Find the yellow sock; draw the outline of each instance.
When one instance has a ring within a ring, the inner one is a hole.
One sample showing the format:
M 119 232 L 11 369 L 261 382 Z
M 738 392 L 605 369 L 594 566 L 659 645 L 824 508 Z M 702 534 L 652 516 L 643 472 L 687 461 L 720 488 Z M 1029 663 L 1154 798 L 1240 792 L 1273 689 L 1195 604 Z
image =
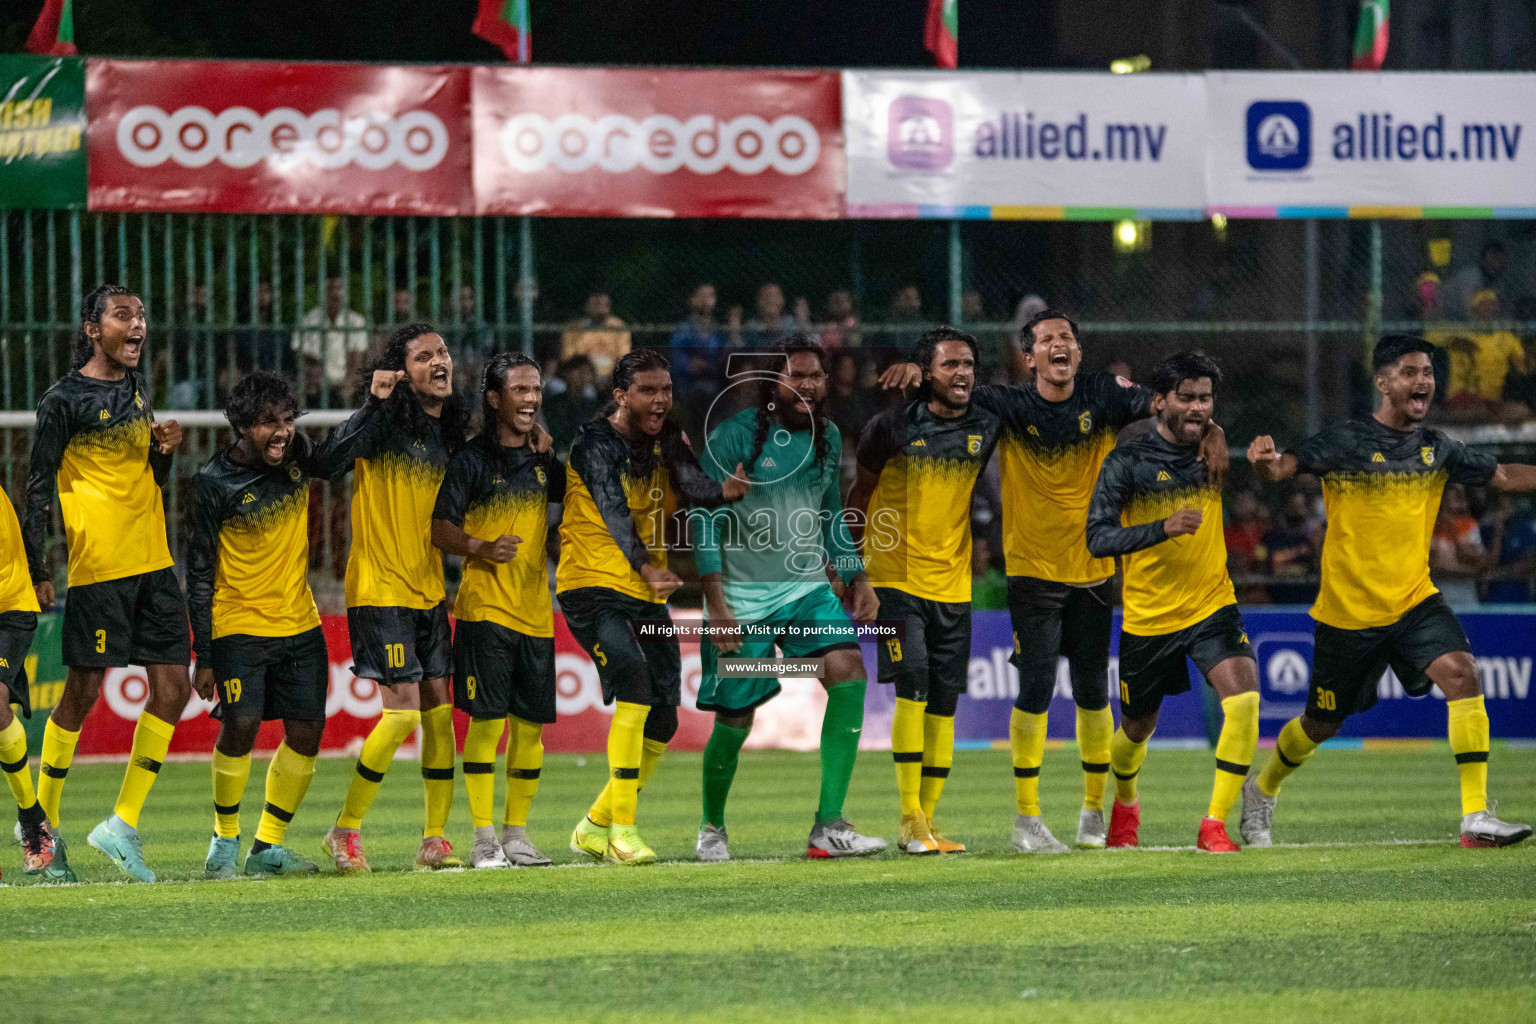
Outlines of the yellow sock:
M 1256 784 L 1261 792 L 1270 797 L 1276 796 L 1284 779 L 1301 766 L 1318 746 L 1304 731 L 1298 718 L 1287 722 L 1277 737 L 1274 747 L 1266 763 L 1257 776 Z
M 140 813 L 166 756 L 175 726 L 143 711 L 134 730 L 129 761 L 114 809 L 114 814 L 130 827 L 137 828 Z
M 1076 709 L 1076 734 L 1084 777 L 1084 808 L 1102 811 L 1111 753 L 1111 737 L 1115 729 L 1112 710 L 1107 706 L 1091 712 L 1080 707 Z
M 0 733 L 0 770 L 4 771 L 7 783 L 13 794 L 19 809 L 30 809 L 37 801 L 29 766 L 25 731 L 19 719 L 13 716 L 10 723 Z
M 953 716 L 943 716 L 924 713 L 923 719 L 923 747 L 921 767 L 920 806 L 925 816 L 931 821 L 950 772 L 953 760 L 955 722 Z
M 212 757 L 212 776 L 215 817 L 214 832 L 217 837 L 238 837 L 240 833 L 240 804 L 251 769 L 251 757 L 249 753 L 239 757 L 228 756 L 215 748 Z
M 1237 797 L 1247 776 L 1257 746 L 1260 696 L 1256 691 L 1234 695 L 1221 701 L 1224 719 L 1215 752 L 1216 764 L 1215 779 L 1207 817 L 1224 821 Z
M 71 732 L 62 728 L 50 717 L 45 726 L 38 780 L 38 799 L 54 828 L 59 826 L 60 802 L 62 790 L 80 735 L 78 731 Z
M 1483 696 L 1447 701 L 1449 741 L 1458 767 L 1463 816 L 1487 809 L 1487 780 L 1490 739 L 1490 727 Z
M 513 738 L 509 743 L 507 761 L 507 788 L 504 812 L 504 824 L 521 827 L 526 825 L 531 802 L 538 790 L 544 752 L 542 741 L 542 724 L 525 721 L 513 716 Z M 645 763 L 650 744 L 655 741 L 645 740 L 642 756 L 639 785 L 643 786 L 647 773 Z M 654 769 L 654 758 L 650 765 Z
M 421 713 L 415 710 L 386 709 L 365 741 L 345 799 L 344 807 L 336 822 L 339 828 L 358 829 L 376 795 L 385 774 L 401 744 L 420 725 Z
M 903 817 L 921 813 L 920 799 L 925 701 L 915 701 L 897 697 L 894 708 L 891 741 L 901 812 Z
M 594 803 L 589 809 L 588 817 L 595 825 L 605 828 L 612 824 L 612 781 L 610 780 L 605 786 Z
M 1137 778 L 1146 754 L 1147 746 L 1146 740 L 1139 743 L 1131 741 L 1122 728 L 1115 731 L 1111 743 L 1110 761 L 1116 780 L 1116 801 L 1128 805 L 1136 803 L 1138 799 L 1138 789 Z
M 470 719 L 463 750 L 463 769 L 468 806 L 473 828 L 488 827 L 492 824 L 492 810 L 494 802 L 494 773 L 497 748 L 506 726 L 506 719 Z M 508 773 L 510 778 L 515 735 L 508 748 Z
M 1011 712 L 1009 732 L 1017 801 L 1017 814 L 1036 817 L 1041 813 L 1038 796 L 1039 778 L 1046 736 L 1047 714 L 1030 714 L 1015 707 Z
M 643 790 L 657 767 L 660 759 L 667 749 L 667 744 L 661 741 L 647 738 L 642 743 L 640 769 L 637 790 Z
M 619 701 L 616 706 L 607 741 L 607 752 L 610 777 L 606 793 L 609 805 L 607 809 L 611 824 L 625 826 L 634 824 L 640 772 L 643 750 L 643 731 L 645 720 L 649 713 L 649 706 Z M 594 822 L 601 824 L 593 814 Z
M 275 846 L 282 844 L 288 826 L 307 792 L 314 775 L 316 758 L 299 754 L 283 742 L 278 748 L 270 762 L 265 784 L 265 804 L 255 837 L 259 841 Z
M 455 742 L 452 721 L 452 705 L 442 704 L 422 713 L 421 768 L 425 793 L 424 837 L 441 837 L 445 830 L 453 799 Z

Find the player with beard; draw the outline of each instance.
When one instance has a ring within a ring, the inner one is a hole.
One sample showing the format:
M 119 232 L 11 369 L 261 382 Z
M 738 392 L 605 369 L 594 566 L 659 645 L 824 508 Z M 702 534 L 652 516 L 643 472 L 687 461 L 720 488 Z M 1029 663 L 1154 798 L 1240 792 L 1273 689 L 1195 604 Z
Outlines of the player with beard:
M 162 490 L 182 435 L 177 422 L 154 422 L 148 382 L 137 372 L 148 333 L 144 303 L 125 287 L 105 283 L 84 297 L 71 371 L 46 391 L 39 404 L 29 472 L 23 539 L 40 608 L 47 611 L 55 598 L 45 549 L 54 491 L 58 491 L 69 556 L 69 589 L 63 621 L 63 661 L 68 670 L 64 690 L 47 723 L 43 740 L 38 795 L 56 837 L 55 857 L 45 876 L 73 880 L 59 835 L 61 791 L 85 720 L 99 694 L 107 667 L 145 666 L 149 697 L 135 728 L 130 758 L 112 816 L 94 828 L 87 840 L 134 880 L 153 882 L 156 876 L 144 863 L 137 825 L 141 810 L 167 753 L 173 732 L 193 689 L 188 670 L 192 650 L 186 606 L 168 546 Z
M 1531 836 L 1531 826 L 1503 822 L 1492 815 L 1486 791 L 1491 729 L 1469 640 L 1429 576 L 1428 551 L 1444 488 L 1448 481 L 1506 491 L 1536 491 L 1536 466 L 1498 463 L 1494 455 L 1475 451 L 1424 424 L 1435 389 L 1431 342 L 1411 336 L 1389 334 L 1376 343 L 1374 384 L 1384 400 L 1372 418 L 1329 427 L 1282 455 L 1269 435 L 1255 438 L 1247 457 L 1261 479 L 1278 482 L 1306 472 L 1322 479 L 1327 521 L 1318 598 L 1310 613 L 1315 621 L 1314 657 L 1306 711 L 1283 727 L 1263 769 L 1245 783 L 1241 832 L 1248 845 L 1269 846 L 1273 811 L 1282 782 L 1353 714 L 1374 706 L 1379 679 L 1390 666 L 1410 696 L 1422 696 L 1437 686 L 1447 702 L 1449 743 L 1459 770 L 1462 810 L 1460 840 L 1464 847 L 1506 846 Z
M 332 433 L 322 458 L 328 466 L 352 466 L 351 541 L 345 584 L 354 674 L 377 683 L 383 703 L 382 718 L 365 740 L 342 812 L 322 842 L 339 873 L 370 871 L 361 843 L 359 829 L 400 744 L 421 727 L 421 769 L 426 794 L 423 839 L 416 859 L 417 867 L 438 868 L 462 866 L 443 834 L 453 796 L 454 742 L 450 691 L 451 643 L 441 554 L 430 542 L 432 514 L 448 460 L 464 445 L 467 414 L 453 388 L 453 361 L 440 334 L 428 323 L 414 323 L 395 329 L 369 378 L 369 394 L 362 407 Z
M 1114 721 L 1109 706 L 1108 668 L 1113 608 L 1113 559 L 1091 557 L 1084 540 L 1088 507 L 1098 471 L 1122 428 L 1140 420 L 1150 428 L 1151 391 L 1106 373 L 1079 373 L 1082 355 L 1076 323 L 1062 312 L 1046 309 L 1029 318 L 1019 334 L 1034 381 L 1024 386 L 983 386 L 975 389 L 974 404 L 1001 418 L 1003 434 L 999 442 L 1005 559 L 1019 689 L 1009 727 L 1017 799 L 1012 846 L 1020 853 L 1066 853 L 1044 822 L 1039 802 L 1039 780 L 1046 738 L 1048 708 L 1055 690 L 1059 658 L 1068 660 L 1084 786 L 1077 836 L 1078 846 L 1102 847 L 1107 839 L 1102 804 L 1108 775 Z M 1212 423 L 1198 453 L 1219 486 L 1227 466 L 1225 437 Z M 919 377 L 917 366 L 897 364 L 881 378 L 887 387 L 915 384 Z
M 667 360 L 655 351 L 642 348 L 618 359 L 612 377 L 612 406 L 580 428 L 569 456 L 556 590 L 569 629 L 597 666 L 605 703 L 616 703 L 607 743 L 609 782 L 570 836 L 571 850 L 598 860 L 633 865 L 654 863 L 655 855 L 635 827 L 636 797 L 677 729 L 677 707 L 681 699 L 681 655 L 665 601 L 683 581 L 667 567 L 666 517 L 673 504 L 711 507 L 741 499 L 751 488 L 739 472 L 720 484 L 703 472 L 684 433 L 666 418 L 672 407 L 672 380 Z
M 525 834 L 529 807 L 538 788 L 543 759 L 542 729 L 556 719 L 556 686 L 553 623 L 545 548 L 548 504 L 562 502 L 566 480 L 563 466 L 552 453 L 533 451 L 532 441 L 542 401 L 542 382 L 537 363 L 525 354 L 497 353 L 485 366 L 482 389 L 486 428 L 450 461 L 433 510 L 432 541 L 441 550 L 464 557 L 463 575 L 455 603 L 454 701 L 471 718 L 464 743 L 464 779 L 474 833 L 470 864 L 477 869 L 549 865 Z M 506 760 L 507 787 L 503 823 L 499 836 L 491 829 L 496 751 L 511 718 Z
M 1124 613 L 1120 649 L 1121 726 L 1113 738 L 1111 762 L 1117 781 L 1107 846 L 1134 847 L 1138 841 L 1139 809 L 1137 778 L 1164 697 L 1185 692 L 1191 687 L 1185 659 L 1193 661 L 1220 699 L 1225 718 L 1216 747 L 1215 781 L 1209 808 L 1198 829 L 1197 850 L 1214 853 L 1238 853 L 1224 825 L 1250 767 L 1258 739 L 1259 691 L 1256 660 L 1242 623 L 1227 566 L 1221 496 L 1196 453 L 1212 413 L 1215 386 L 1221 382 L 1220 368 L 1201 351 L 1176 354 L 1159 365 L 1151 380 L 1156 429 L 1119 446 L 1106 457 L 1093 493 L 1085 535 L 1092 556 L 1124 558 Z
M 967 687 L 971 640 L 971 498 L 976 478 L 989 460 L 1000 433 L 999 417 L 972 403 L 977 345 L 973 336 L 947 326 L 925 332 L 911 353 L 910 360 L 923 371 L 918 400 L 880 415 L 868 425 L 859 443 L 857 477 L 847 505 L 867 512 L 863 522 L 854 521 L 854 537 L 861 542 L 884 620 L 902 619 L 905 635 L 878 643 L 879 682 L 894 684 L 896 697 L 891 740 L 901 807 L 900 847 L 909 854 L 959 853 L 966 848 L 934 828 L 934 815 L 953 761 L 954 718 L 959 696 Z
M 795 335 L 772 350 L 780 362 L 773 377 L 760 381 L 758 402 L 723 421 L 709 435 L 703 462 L 706 473 L 723 483 L 739 475 L 752 483 L 751 493 L 739 503 L 692 515 L 697 565 L 705 595 L 705 622 L 712 636 L 701 643 L 702 676 L 697 707 L 716 714 L 715 724 L 703 757 L 703 810 L 696 851 L 700 861 L 728 861 L 725 806 L 755 710 L 781 691 L 775 677 L 722 677 L 717 670 L 722 654 L 754 659 L 771 658 L 776 647 L 784 658 L 825 658 L 821 682 L 827 694 L 820 744 L 822 771 L 820 795 L 806 854 L 816 859 L 866 855 L 883 851 L 885 840 L 863 836 L 842 815 L 862 728 L 866 677 L 855 629 L 826 573 L 830 563 L 857 622 L 873 622 L 879 606 L 843 520 L 839 473 L 841 437 L 824 413 L 828 358 L 820 344 Z
M 313 778 L 324 725 L 330 663 L 308 577 L 309 477 L 324 474 L 311 441 L 296 430 L 297 400 L 286 377 L 260 369 L 247 375 L 231 390 L 224 411 L 239 440 L 209 460 L 194 480 L 194 529 L 188 556 L 188 592 L 200 688 L 213 688 L 219 698 L 212 715 L 222 723 L 212 758 L 214 830 L 204 868 L 206 878 L 234 878 L 240 863 L 240 803 L 251 772 L 251 753 L 263 720 L 282 719 L 285 736 L 268 765 L 262 815 L 243 871 L 247 875 L 313 874 L 318 868 L 283 845 L 288 827 Z

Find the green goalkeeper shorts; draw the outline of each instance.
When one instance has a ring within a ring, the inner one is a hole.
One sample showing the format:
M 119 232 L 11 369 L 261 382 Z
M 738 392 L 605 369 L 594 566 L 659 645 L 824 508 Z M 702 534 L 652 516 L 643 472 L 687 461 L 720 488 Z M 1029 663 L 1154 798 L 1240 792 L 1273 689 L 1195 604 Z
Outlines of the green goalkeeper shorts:
M 824 585 L 779 607 L 762 619 L 740 623 L 743 635 L 740 649 L 729 656 L 739 658 L 770 658 L 776 647 L 783 658 L 815 658 L 840 649 L 858 650 L 856 628 L 846 614 L 830 585 Z M 779 680 L 774 677 L 722 677 L 717 674 L 718 650 L 710 640 L 701 641 L 701 681 L 697 704 L 699 710 L 715 712 L 744 712 L 767 702 L 781 691 Z

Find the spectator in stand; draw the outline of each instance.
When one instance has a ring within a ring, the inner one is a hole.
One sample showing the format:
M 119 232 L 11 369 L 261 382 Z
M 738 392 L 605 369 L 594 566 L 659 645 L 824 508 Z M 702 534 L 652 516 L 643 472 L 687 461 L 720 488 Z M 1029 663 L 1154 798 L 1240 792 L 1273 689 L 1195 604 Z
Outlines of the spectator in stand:
M 809 324 L 801 325 L 787 313 L 784 292 L 779 284 L 770 282 L 761 285 L 756 294 L 754 315 L 746 321 L 743 344 L 750 349 L 762 350 L 770 348 L 799 331 L 809 330 Z
M 323 304 L 307 312 L 301 322 L 301 329 L 292 335 L 291 349 L 300 355 L 303 368 L 306 404 L 320 406 L 329 392 L 331 405 L 344 405 L 353 398 L 353 385 L 367 355 L 369 344 L 366 319 L 359 313 L 346 307 L 346 283 L 341 276 L 330 276 L 325 281 Z
M 861 381 L 862 369 L 860 357 L 856 352 L 844 348 L 831 354 L 831 368 L 826 405 L 827 413 L 839 430 L 845 449 L 854 449 L 866 426 L 883 408 L 877 393 Z
M 889 323 L 892 329 L 879 338 L 880 345 L 904 354 L 911 350 L 928 326 L 923 315 L 921 293 L 916 283 L 908 283 L 897 289 L 892 298 L 889 314 Z
M 562 361 L 556 374 L 546 386 L 543 413 L 557 453 L 563 457 L 568 451 L 579 428 L 594 416 L 605 403 L 597 381 L 597 376 L 591 358 L 583 353 Z
M 1491 330 L 1459 335 L 1449 342 L 1448 418 L 1462 422 L 1519 422 L 1529 417 L 1530 409 L 1521 403 L 1509 401 L 1505 394 L 1506 381 L 1512 372 L 1522 375 L 1526 368 L 1525 350 L 1518 337 L 1509 331 Z M 1491 289 L 1485 289 L 1472 296 L 1471 310 L 1475 320 L 1496 321 L 1502 317 L 1498 294 Z
M 1035 314 L 1048 308 L 1047 302 L 1037 294 L 1030 293 L 1025 295 L 1014 304 L 1014 314 L 1010 337 L 1012 344 L 1009 359 L 1009 369 L 1011 380 L 1015 383 L 1029 383 L 1033 378 L 1033 373 L 1026 355 L 1026 347 L 1020 343 L 1023 327 Z
M 821 342 L 828 350 L 859 347 L 862 343 L 860 319 L 854 307 L 851 293 L 845 289 L 837 289 L 827 295 L 825 321 L 820 329 Z
M 171 333 L 171 345 L 159 348 L 154 361 L 154 381 L 157 388 L 166 386 L 166 401 L 172 409 L 194 409 L 202 406 L 205 393 L 205 375 L 218 360 L 220 347 L 210 324 L 211 316 L 207 285 L 189 285 L 186 305 L 176 318 L 177 325 Z
M 288 334 L 275 326 L 274 291 L 271 281 L 260 281 L 256 293 L 256 308 L 247 320 L 249 326 L 237 332 L 234 338 L 236 369 L 242 375 L 254 369 L 270 370 L 291 378 L 296 375 L 297 363 Z
M 1247 578 L 1262 571 L 1260 552 L 1263 537 L 1269 531 L 1270 519 L 1268 511 L 1257 493 L 1252 490 L 1241 490 L 1234 495 L 1228 510 L 1228 521 L 1223 531 L 1228 557 L 1229 571 L 1237 586 L 1239 599 L 1248 603 L 1267 603 L 1267 594 L 1261 584 L 1246 582 Z
M 1315 599 L 1318 588 L 1319 557 L 1322 537 L 1313 529 L 1307 495 L 1298 489 L 1287 494 L 1280 517 L 1264 535 L 1254 554 L 1255 559 L 1264 562 L 1264 571 L 1273 578 L 1267 586 L 1270 601 L 1283 604 L 1303 604 Z
M 1481 527 L 1484 548 L 1494 565 L 1485 574 L 1485 601 L 1492 603 L 1531 603 L 1533 599 L 1533 579 L 1536 575 L 1536 525 L 1528 508 L 1518 504 L 1515 495 L 1501 494 Z
M 977 338 L 978 352 L 976 379 L 978 384 L 1007 384 L 1009 377 L 1013 339 L 1009 332 L 986 331 L 978 330 L 976 326 L 989 321 L 982 293 L 976 289 L 968 289 L 962 293 L 960 315 L 962 328 L 970 332 Z
M 595 289 L 588 294 L 582 316 L 566 324 L 561 340 L 560 353 L 563 367 L 575 356 L 587 356 L 600 385 L 605 386 L 611 376 L 613 365 L 620 358 L 631 351 L 632 341 L 631 334 L 623 320 L 612 313 L 610 296 L 605 290 Z
M 396 288 L 391 295 L 391 305 L 389 317 L 385 323 L 377 324 L 373 336 L 369 356 L 365 363 L 383 351 L 390 335 L 396 326 L 416 321 L 416 303 L 414 293 L 408 288 L 402 286 Z
M 980 611 L 1007 610 L 1007 578 L 996 564 L 989 538 L 983 532 L 972 537 L 972 609 Z
M 1429 559 L 1432 579 L 1450 605 L 1456 607 L 1476 604 L 1478 600 L 1476 578 L 1493 563 L 1484 546 L 1477 521 L 1472 517 L 1466 491 L 1462 485 L 1453 483 L 1446 486 L 1432 536 Z
M 689 296 L 686 316 L 673 331 L 670 340 L 670 358 L 675 404 L 689 425 L 702 421 L 709 397 L 719 388 L 725 368 L 725 355 L 732 342 L 715 316 L 717 299 L 716 288 L 711 282 L 697 284 Z M 739 324 L 739 310 L 732 317 Z
M 1452 275 L 1446 283 L 1442 298 L 1446 318 L 1453 321 L 1477 319 L 1472 302 L 1474 295 L 1482 290 L 1496 288 L 1502 283 L 1509 264 L 1507 249 L 1503 241 L 1493 240 L 1483 245 L 1476 264 L 1466 266 Z
M 456 296 L 454 324 L 444 333 L 454 360 L 457 392 L 471 409 L 479 408 L 482 381 L 485 364 L 497 349 L 494 329 L 477 308 L 476 293 L 472 286 L 460 286 Z

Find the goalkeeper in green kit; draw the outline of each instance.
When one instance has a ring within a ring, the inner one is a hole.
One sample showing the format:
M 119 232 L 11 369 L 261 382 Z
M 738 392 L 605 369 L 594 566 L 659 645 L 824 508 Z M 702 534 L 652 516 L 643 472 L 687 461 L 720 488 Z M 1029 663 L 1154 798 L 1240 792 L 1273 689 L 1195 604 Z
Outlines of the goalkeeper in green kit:
M 741 503 L 691 514 L 696 561 L 704 590 L 707 637 L 701 644 L 702 676 L 697 707 L 717 716 L 703 759 L 703 813 L 696 852 L 700 861 L 728 861 L 725 807 L 742 747 L 750 731 L 755 709 L 781 692 L 776 677 L 725 677 L 718 673 L 720 657 L 767 658 L 777 649 L 786 658 L 823 658 L 827 703 L 821 735 L 821 791 L 806 856 L 817 859 L 867 855 L 885 850 L 885 840 L 861 835 L 842 815 L 862 727 L 866 674 L 852 621 L 873 622 L 879 606 L 843 520 L 839 476 L 841 444 L 838 430 L 823 414 L 829 357 L 820 345 L 797 335 L 774 348 L 775 375 L 759 379 L 758 402 L 721 423 L 708 436 L 703 468 L 722 482 L 741 466 L 754 488 Z M 842 598 L 829 581 L 829 564 L 841 584 Z

